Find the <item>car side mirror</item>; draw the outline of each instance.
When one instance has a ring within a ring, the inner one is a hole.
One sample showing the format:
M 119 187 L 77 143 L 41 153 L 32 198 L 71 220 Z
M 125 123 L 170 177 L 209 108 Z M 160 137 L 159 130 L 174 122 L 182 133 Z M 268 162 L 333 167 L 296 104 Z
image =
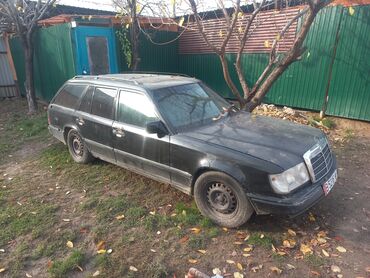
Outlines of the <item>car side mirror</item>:
M 146 127 L 146 131 L 150 134 L 157 134 L 158 138 L 161 138 L 168 134 L 168 131 L 166 127 L 163 123 L 162 121 L 153 121 L 155 122 L 151 122 L 147 123 Z

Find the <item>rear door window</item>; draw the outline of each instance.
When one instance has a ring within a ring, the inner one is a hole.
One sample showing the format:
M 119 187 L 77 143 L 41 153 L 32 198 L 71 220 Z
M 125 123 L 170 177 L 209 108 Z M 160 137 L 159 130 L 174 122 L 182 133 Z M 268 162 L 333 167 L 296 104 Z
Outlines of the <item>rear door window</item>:
M 113 114 L 114 110 L 113 108 L 114 100 L 116 96 L 117 92 L 117 90 L 112 88 L 102 88 L 96 87 L 94 93 L 91 111 L 92 114 L 109 119 L 113 119 Z
M 147 123 L 158 120 L 153 104 L 146 95 L 139 93 L 121 90 L 119 100 L 119 105 L 117 118 L 119 122 L 125 123 L 140 127 L 145 127 Z
M 81 111 L 85 112 L 90 113 L 91 109 L 92 98 L 94 90 L 94 87 L 90 85 L 86 92 L 84 96 L 81 101 L 81 103 L 79 109 Z
M 60 105 L 68 108 L 75 109 L 76 109 L 79 102 L 80 97 L 82 96 L 87 86 L 88 85 L 78 84 L 67 84 L 59 93 L 56 97 L 54 101 L 54 104 Z

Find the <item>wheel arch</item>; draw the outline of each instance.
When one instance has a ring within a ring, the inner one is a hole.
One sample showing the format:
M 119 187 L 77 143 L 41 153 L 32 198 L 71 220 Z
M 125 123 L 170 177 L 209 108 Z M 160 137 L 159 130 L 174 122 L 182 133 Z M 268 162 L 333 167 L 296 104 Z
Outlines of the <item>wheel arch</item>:
M 247 189 L 246 184 L 247 178 L 246 176 L 237 165 L 223 161 L 221 161 L 215 160 L 217 161 L 212 161 L 209 166 L 205 166 L 198 168 L 194 175 L 193 174 L 191 185 L 191 195 L 195 194 L 194 193 L 194 188 L 196 180 L 203 174 L 210 171 L 221 172 L 230 176 L 236 180 L 238 182 L 246 189 Z
M 65 127 L 64 125 L 63 131 L 63 135 L 65 143 L 65 144 L 69 143 L 67 141 L 67 137 L 70 130 L 73 129 L 77 131 L 78 132 L 80 132 L 78 128 L 76 126 L 72 125 L 66 125 Z

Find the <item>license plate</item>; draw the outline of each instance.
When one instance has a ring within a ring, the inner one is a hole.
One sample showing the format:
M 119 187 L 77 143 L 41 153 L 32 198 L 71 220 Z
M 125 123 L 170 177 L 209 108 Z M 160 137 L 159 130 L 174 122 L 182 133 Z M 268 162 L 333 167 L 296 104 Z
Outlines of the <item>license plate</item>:
M 330 192 L 334 185 L 337 179 L 337 170 L 335 170 L 335 171 L 331 176 L 323 185 L 323 189 L 325 196 Z

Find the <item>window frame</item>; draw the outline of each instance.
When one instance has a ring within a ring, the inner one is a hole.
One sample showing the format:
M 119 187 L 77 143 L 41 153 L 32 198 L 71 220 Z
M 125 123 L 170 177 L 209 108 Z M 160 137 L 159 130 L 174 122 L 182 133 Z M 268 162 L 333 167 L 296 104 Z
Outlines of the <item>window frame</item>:
M 113 86 L 99 85 L 90 85 L 94 87 L 94 91 L 92 97 L 92 101 L 89 114 L 92 116 L 114 121 L 116 117 L 116 116 L 117 108 L 116 110 L 117 102 L 117 98 L 119 93 L 119 89 L 118 88 Z M 98 115 L 92 113 L 92 109 L 94 101 L 95 94 L 97 89 L 99 89 L 100 88 L 107 89 L 111 89 L 116 91 L 116 94 L 113 100 L 112 107 L 113 111 L 112 112 L 112 117 L 110 118 L 105 117 Z
M 80 99 L 78 104 L 78 108 L 76 110 L 82 113 L 84 113 L 91 114 L 92 104 L 95 91 L 96 86 L 92 84 L 88 84 L 88 85 L 84 92 L 82 97 Z M 86 94 L 87 94 L 88 90 L 91 86 L 93 88 L 93 92 L 91 97 L 91 101 L 90 108 L 88 112 L 84 111 L 83 111 L 79 108 L 81 108 L 82 101 Z

